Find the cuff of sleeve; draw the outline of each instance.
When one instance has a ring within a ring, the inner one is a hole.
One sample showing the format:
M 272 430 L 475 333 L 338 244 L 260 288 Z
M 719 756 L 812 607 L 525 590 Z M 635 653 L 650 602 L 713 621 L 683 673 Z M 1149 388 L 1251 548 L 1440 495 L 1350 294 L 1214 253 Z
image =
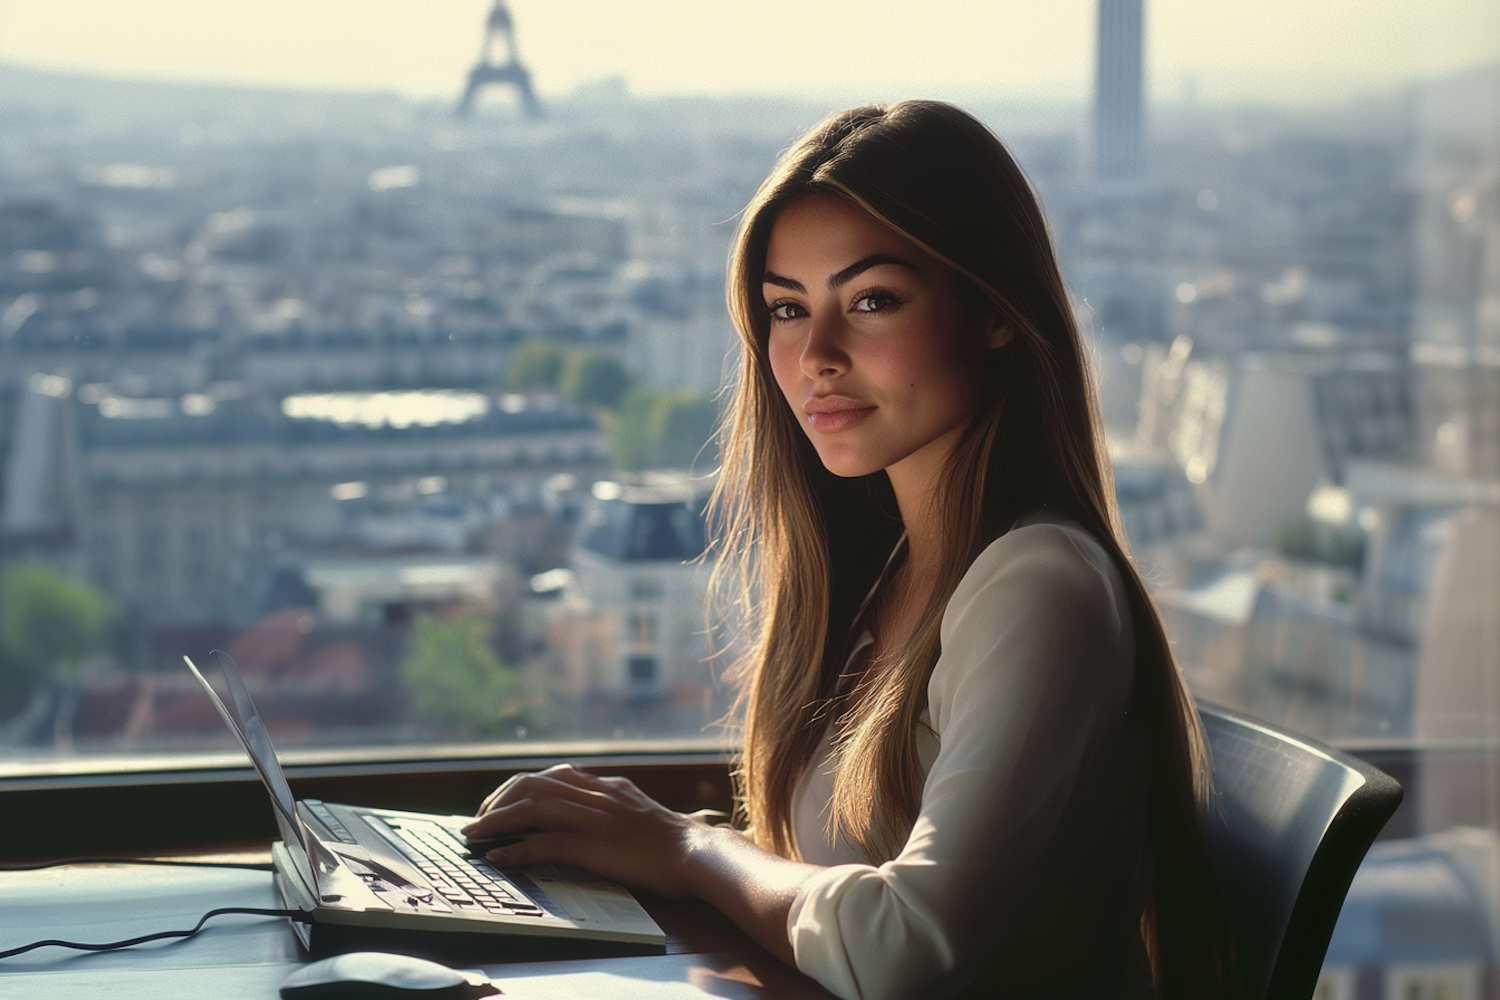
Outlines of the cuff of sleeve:
M 851 864 L 831 867 L 804 881 L 788 911 L 787 930 L 797 968 L 843 1000 L 856 1000 L 860 993 L 845 947 L 838 917 L 840 899 L 852 884 L 862 878 L 874 876 L 875 869 L 866 865 Z

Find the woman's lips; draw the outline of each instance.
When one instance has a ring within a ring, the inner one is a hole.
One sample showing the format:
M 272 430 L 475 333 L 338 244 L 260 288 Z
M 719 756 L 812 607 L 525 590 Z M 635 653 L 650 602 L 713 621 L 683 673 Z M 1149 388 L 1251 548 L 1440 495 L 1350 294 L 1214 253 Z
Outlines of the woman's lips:
M 836 433 L 855 426 L 874 412 L 875 407 L 861 401 L 846 397 L 828 396 L 811 398 L 805 406 L 809 425 L 815 431 L 825 434 Z

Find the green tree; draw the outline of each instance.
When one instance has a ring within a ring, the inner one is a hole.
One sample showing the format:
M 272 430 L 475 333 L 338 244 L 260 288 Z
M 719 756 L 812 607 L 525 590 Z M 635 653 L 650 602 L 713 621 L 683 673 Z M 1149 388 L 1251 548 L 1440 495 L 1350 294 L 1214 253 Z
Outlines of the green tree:
M 1292 558 L 1347 568 L 1357 572 L 1363 564 L 1365 552 L 1365 536 L 1357 528 L 1326 524 L 1305 516 L 1284 525 L 1278 532 L 1275 541 L 1275 549 Z
M 658 391 L 637 387 L 629 392 L 609 427 L 609 438 L 612 460 L 617 470 L 629 472 L 650 468 L 684 468 L 693 466 L 703 455 L 705 445 L 712 437 L 718 417 L 717 407 L 711 399 L 699 392 L 689 389 Z
M 23 706 L 35 686 L 49 676 L 72 671 L 83 658 L 107 648 L 115 606 L 109 598 L 83 583 L 41 566 L 16 563 L 0 574 L 0 718 Z
M 557 384 L 559 395 L 581 405 L 599 407 L 612 410 L 618 408 L 631 387 L 632 379 L 626 367 L 617 359 L 603 351 L 587 349 L 570 352 L 564 362 Z
M 717 407 L 713 400 L 696 390 L 682 389 L 663 394 L 657 402 L 658 437 L 655 450 L 654 461 L 657 466 L 676 468 L 690 468 L 701 460 L 711 466 L 717 463 L 712 448 L 704 448 L 713 436 L 719 416 Z
M 608 439 L 612 462 L 616 470 L 625 472 L 643 470 L 652 462 L 660 432 L 656 422 L 657 408 L 657 393 L 643 387 L 635 387 L 627 393 L 619 409 L 607 423 Z
M 418 720 L 454 736 L 495 735 L 502 727 L 502 716 L 510 707 L 517 679 L 516 671 L 502 663 L 487 639 L 485 621 L 471 613 L 447 621 L 428 614 L 419 614 L 415 620 L 406 655 L 400 669 L 402 680 L 413 696 L 414 713 Z
M 551 341 L 533 339 L 520 344 L 512 353 L 506 373 L 506 381 L 509 388 L 519 391 L 532 390 L 552 391 L 557 389 L 567 354 L 563 347 Z

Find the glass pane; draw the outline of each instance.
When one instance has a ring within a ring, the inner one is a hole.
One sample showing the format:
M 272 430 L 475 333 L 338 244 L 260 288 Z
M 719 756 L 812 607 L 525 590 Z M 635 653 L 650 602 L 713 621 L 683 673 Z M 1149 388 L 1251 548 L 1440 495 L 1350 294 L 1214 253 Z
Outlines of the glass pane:
M 237 659 L 281 747 L 339 755 L 645 745 L 723 745 L 734 624 L 704 609 L 716 394 L 737 350 L 721 287 L 736 214 L 792 137 L 837 106 L 918 95 L 951 99 L 977 112 L 1012 146 L 1042 196 L 1095 359 L 1122 520 L 1197 694 L 1371 756 L 1400 770 L 1409 797 L 1347 911 L 1412 913 L 1446 891 L 1462 953 L 1366 941 L 1342 925 L 1318 996 L 1469 996 L 1497 980 L 1473 921 L 1500 925 L 1500 7 L 1484 0 L 1366 5 L 1138 0 L 622 4 L 607 0 L 262 2 L 11 0 L 0 23 L 0 770 L 113 767 L 127 757 L 233 749 L 180 660 L 223 647 Z M 1380 872 L 1411 888 L 1394 904 Z

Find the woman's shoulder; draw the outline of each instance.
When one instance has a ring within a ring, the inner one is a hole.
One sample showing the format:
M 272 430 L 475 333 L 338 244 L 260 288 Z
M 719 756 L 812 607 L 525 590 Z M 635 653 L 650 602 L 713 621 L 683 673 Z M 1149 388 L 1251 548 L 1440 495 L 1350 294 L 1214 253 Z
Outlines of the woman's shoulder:
M 1128 697 L 1134 659 L 1134 625 L 1123 577 L 1106 549 L 1083 525 L 1045 509 L 1028 516 L 980 552 L 947 604 L 941 625 L 941 652 L 929 685 L 929 703 L 939 732 L 957 704 L 989 695 L 1010 698 L 1018 692 L 1055 688 L 1074 712 L 1083 712 L 1079 699 L 1122 705 Z
M 1118 568 L 1101 542 L 1079 522 L 1048 508 L 1040 508 L 1022 517 L 1011 529 L 991 542 L 974 560 L 949 601 L 948 612 L 963 611 L 967 604 L 986 592 L 998 589 L 1026 591 L 1034 599 L 1054 598 L 1070 602 L 1101 602 L 1104 607 L 1118 607 L 1125 599 L 1124 585 Z

